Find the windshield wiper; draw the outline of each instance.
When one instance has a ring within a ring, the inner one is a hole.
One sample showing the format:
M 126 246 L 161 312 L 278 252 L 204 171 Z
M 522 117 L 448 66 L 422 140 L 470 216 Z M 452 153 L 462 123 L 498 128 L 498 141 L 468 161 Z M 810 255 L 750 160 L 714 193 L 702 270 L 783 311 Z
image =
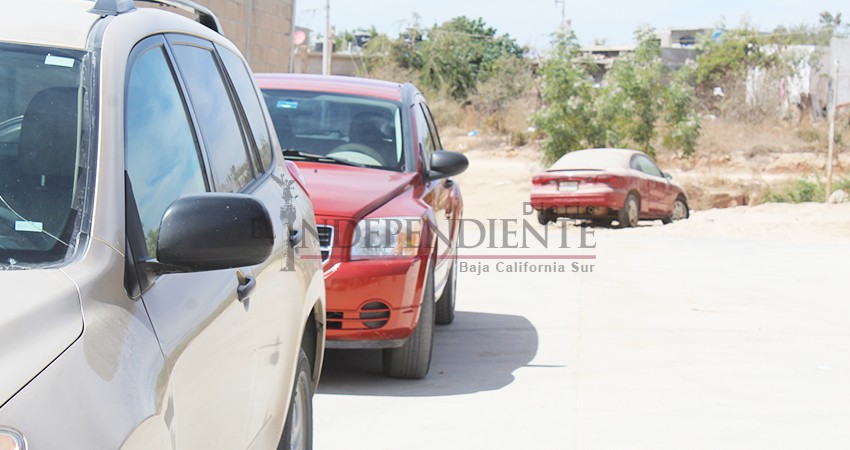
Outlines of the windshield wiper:
M 285 157 L 289 157 L 298 158 L 309 161 L 322 162 L 328 162 L 352 166 L 359 167 L 376 167 L 358 163 L 352 161 L 340 158 L 336 158 L 331 156 L 314 154 L 292 149 L 285 149 L 281 151 Z

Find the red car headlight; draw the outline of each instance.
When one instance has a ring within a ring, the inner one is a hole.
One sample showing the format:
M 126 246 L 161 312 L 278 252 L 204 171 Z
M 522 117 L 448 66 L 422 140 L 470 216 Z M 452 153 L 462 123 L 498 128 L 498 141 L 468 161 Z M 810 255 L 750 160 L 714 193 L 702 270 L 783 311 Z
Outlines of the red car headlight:
M 422 220 L 417 217 L 389 217 L 387 218 L 366 218 L 360 221 L 355 229 L 351 252 L 351 260 L 369 259 L 383 257 L 406 257 L 418 255 L 422 229 Z

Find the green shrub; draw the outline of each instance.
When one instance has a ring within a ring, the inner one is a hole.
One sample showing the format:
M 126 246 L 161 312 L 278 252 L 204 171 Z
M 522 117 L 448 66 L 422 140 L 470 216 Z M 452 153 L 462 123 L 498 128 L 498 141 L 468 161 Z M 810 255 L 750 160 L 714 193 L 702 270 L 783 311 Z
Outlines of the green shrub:
M 510 131 L 510 145 L 513 147 L 520 147 L 528 144 L 529 140 L 529 134 L 525 132 L 519 131 Z
M 813 181 L 805 178 L 801 178 L 770 189 L 762 196 L 762 202 L 787 203 L 822 202 L 826 199 L 825 182 L 819 179 Z M 850 176 L 834 179 L 832 189 L 833 191 L 841 189 L 850 192 Z

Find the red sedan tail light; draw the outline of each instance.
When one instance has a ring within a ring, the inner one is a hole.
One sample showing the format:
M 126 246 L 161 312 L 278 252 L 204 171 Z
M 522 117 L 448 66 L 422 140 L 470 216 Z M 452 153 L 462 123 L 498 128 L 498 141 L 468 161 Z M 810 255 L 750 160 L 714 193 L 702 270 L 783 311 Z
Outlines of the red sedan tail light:
M 541 186 L 559 182 L 558 180 L 550 176 L 544 175 L 539 175 L 532 178 L 532 184 L 537 186 Z
M 595 178 L 594 182 L 606 184 L 612 188 L 619 188 L 625 186 L 625 180 L 621 177 L 613 175 L 600 175 Z

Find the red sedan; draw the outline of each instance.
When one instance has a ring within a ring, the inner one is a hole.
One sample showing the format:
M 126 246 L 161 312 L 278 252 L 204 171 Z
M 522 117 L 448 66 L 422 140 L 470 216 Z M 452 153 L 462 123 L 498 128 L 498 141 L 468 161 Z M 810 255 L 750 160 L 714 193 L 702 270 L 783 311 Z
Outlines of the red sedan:
M 620 227 L 635 227 L 639 220 L 661 219 L 665 224 L 689 217 L 689 211 L 686 194 L 681 186 L 673 182 L 670 175 L 661 171 L 652 159 L 640 151 L 623 149 L 588 149 L 566 153 L 545 172 L 534 176 L 532 181 L 531 204 L 537 213 L 539 222 L 544 225 L 561 217 L 588 220 L 597 225 L 609 225 L 616 220 Z
M 449 324 L 454 318 L 457 268 L 454 262 L 462 202 L 459 186 L 452 178 L 465 170 L 469 162 L 463 154 L 443 150 L 435 124 L 422 94 L 412 85 L 346 77 L 268 74 L 256 76 L 286 159 L 293 163 L 315 206 L 318 229 L 314 236 L 321 244 L 327 299 L 327 348 L 383 349 L 384 373 L 399 378 L 424 378 L 430 366 L 434 324 Z

